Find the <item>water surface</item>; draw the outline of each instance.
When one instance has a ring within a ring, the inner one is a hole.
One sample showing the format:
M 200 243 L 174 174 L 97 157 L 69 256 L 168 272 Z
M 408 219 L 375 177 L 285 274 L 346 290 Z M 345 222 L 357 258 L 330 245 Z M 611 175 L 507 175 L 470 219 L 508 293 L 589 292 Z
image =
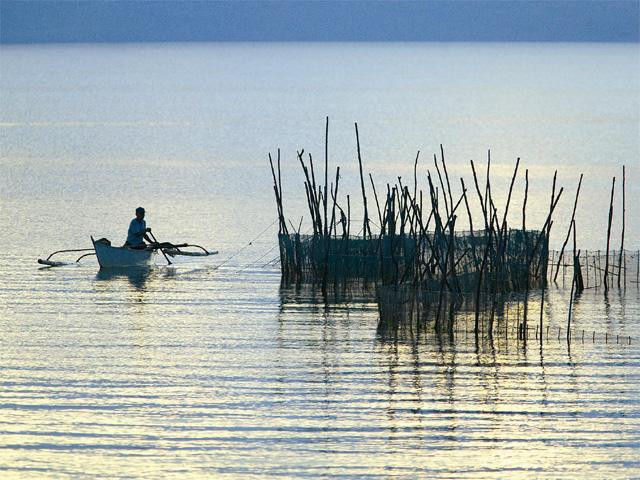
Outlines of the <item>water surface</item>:
M 436 334 L 431 325 L 395 336 L 379 335 L 379 309 L 370 291 L 326 301 L 317 289 L 282 286 L 277 268 L 275 211 L 266 154 L 282 147 L 286 214 L 296 219 L 305 214 L 295 149 L 311 151 L 320 164 L 324 149 L 324 116 L 331 116 L 330 151 L 332 165 L 342 165 L 344 190 L 357 197 L 359 189 L 352 122 L 359 122 L 365 165 L 382 184 L 398 175 L 411 179 L 416 150 L 421 149 L 424 169 L 443 143 L 452 177 L 468 176 L 468 159 L 483 162 L 490 147 L 498 202 L 503 202 L 516 156 L 530 172 L 528 223 L 536 227 L 545 217 L 554 169 L 568 193 L 554 229 L 554 243 L 562 242 L 579 171 L 586 172 L 577 223 L 580 248 L 604 249 L 610 180 L 627 164 L 627 248 L 638 249 L 637 176 L 640 72 L 636 45 L 214 45 L 185 45 L 1 47 L 0 52 L 0 240 L 5 252 L 0 267 L 0 468 L 6 477 L 237 478 L 311 477 L 358 478 L 630 478 L 640 469 L 640 294 L 631 274 L 625 290 L 587 290 L 574 306 L 574 340 L 566 345 L 568 288 L 552 287 L 542 315 L 549 332 L 542 350 L 534 336 L 523 343 L 512 330 L 514 310 L 500 318 L 504 333 L 475 345 L 468 312 L 457 315 L 453 332 Z M 159 240 L 190 241 L 220 250 L 219 258 L 184 258 L 171 267 L 161 265 L 147 273 L 99 273 L 94 259 L 59 269 L 40 269 L 34 260 L 60 248 L 87 247 L 90 234 L 123 242 L 134 207 L 145 205 L 149 223 Z M 521 177 L 509 220 L 518 225 L 523 183 Z M 532 294 L 527 315 L 539 318 L 540 298 Z M 613 237 L 618 249 L 620 226 L 618 189 Z

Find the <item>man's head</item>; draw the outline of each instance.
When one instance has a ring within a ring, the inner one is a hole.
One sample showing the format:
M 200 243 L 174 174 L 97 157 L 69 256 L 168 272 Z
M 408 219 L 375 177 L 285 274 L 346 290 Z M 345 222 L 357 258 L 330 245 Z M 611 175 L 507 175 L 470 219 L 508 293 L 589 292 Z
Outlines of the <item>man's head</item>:
M 135 209 L 136 219 L 140 220 L 144 219 L 145 214 L 145 210 L 143 207 L 139 207 Z

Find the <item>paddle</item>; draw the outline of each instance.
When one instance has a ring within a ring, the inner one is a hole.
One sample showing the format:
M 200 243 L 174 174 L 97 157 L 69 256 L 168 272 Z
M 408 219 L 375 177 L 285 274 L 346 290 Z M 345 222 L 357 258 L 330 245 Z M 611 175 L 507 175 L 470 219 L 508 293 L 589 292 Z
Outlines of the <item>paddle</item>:
M 162 248 L 157 248 L 160 250 L 170 266 L 172 263 Z M 148 232 L 155 243 L 159 245 L 159 243 L 156 238 L 150 230 L 149 232 Z

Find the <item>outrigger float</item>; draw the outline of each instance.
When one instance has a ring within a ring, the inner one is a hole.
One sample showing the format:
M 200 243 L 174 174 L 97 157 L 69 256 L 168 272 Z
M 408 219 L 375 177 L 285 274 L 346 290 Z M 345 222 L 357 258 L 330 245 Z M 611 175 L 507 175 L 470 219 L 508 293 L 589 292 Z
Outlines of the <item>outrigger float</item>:
M 176 244 L 168 242 L 154 242 L 141 249 L 137 249 L 126 247 L 114 247 L 108 239 L 104 238 L 97 240 L 91 237 L 93 248 L 87 249 L 74 249 L 60 250 L 52 253 L 45 259 L 38 259 L 39 264 L 52 267 L 62 266 L 80 262 L 84 257 L 96 255 L 100 269 L 121 268 L 133 268 L 148 267 L 154 264 L 158 251 L 162 253 L 169 265 L 173 264 L 168 257 L 185 256 L 206 256 L 215 255 L 219 251 L 210 251 L 198 245 L 185 243 Z M 56 255 L 64 253 L 83 253 L 73 262 L 65 262 L 51 259 Z M 183 250 L 186 248 L 193 248 L 197 251 Z

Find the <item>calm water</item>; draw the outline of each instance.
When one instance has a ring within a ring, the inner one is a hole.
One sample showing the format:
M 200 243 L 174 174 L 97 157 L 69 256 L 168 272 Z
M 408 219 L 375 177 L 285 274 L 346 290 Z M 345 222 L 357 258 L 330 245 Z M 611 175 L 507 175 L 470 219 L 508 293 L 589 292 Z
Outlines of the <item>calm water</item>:
M 295 150 L 304 148 L 320 161 L 324 152 L 324 116 L 331 116 L 330 151 L 332 164 L 343 166 L 343 191 L 358 195 L 353 121 L 359 122 L 365 166 L 381 184 L 400 175 L 410 179 L 417 149 L 424 171 L 442 142 L 452 176 L 469 178 L 468 159 L 484 162 L 490 147 L 498 201 L 503 203 L 516 156 L 530 172 L 528 223 L 540 225 L 546 213 L 554 169 L 568 192 L 555 228 L 554 244 L 563 241 L 579 173 L 586 173 L 577 218 L 579 247 L 604 249 L 611 176 L 620 184 L 622 163 L 627 166 L 626 246 L 639 249 L 637 213 L 640 106 L 640 58 L 637 45 L 247 45 L 91 46 L 1 47 L 0 58 L 0 241 L 5 251 L 0 270 L 0 465 L 1 476 L 30 478 L 99 475 L 110 478 L 292 477 L 565 478 L 631 478 L 640 470 L 640 293 L 633 277 L 624 291 L 587 291 L 575 306 L 574 339 L 570 347 L 556 329 L 566 327 L 568 290 L 553 287 L 543 313 L 551 332 L 541 352 L 537 341 L 519 342 L 512 332 L 475 346 L 467 315 L 459 314 L 454 335 L 436 335 L 429 326 L 395 338 L 378 335 L 378 308 L 372 295 L 358 295 L 325 304 L 317 290 L 281 287 L 277 267 L 264 266 L 275 258 L 275 211 L 266 154 L 283 149 L 285 206 L 292 219 L 305 214 Z M 149 223 L 159 240 L 192 241 L 221 251 L 218 259 L 183 259 L 174 267 L 160 266 L 145 275 L 98 274 L 95 261 L 57 269 L 39 269 L 34 260 L 60 248 L 86 248 L 91 234 L 122 242 L 134 207 L 145 205 Z M 621 196 L 617 188 L 613 239 L 619 247 Z M 523 182 L 521 177 L 510 219 L 518 225 Z M 540 301 L 532 296 L 529 314 L 538 319 Z

